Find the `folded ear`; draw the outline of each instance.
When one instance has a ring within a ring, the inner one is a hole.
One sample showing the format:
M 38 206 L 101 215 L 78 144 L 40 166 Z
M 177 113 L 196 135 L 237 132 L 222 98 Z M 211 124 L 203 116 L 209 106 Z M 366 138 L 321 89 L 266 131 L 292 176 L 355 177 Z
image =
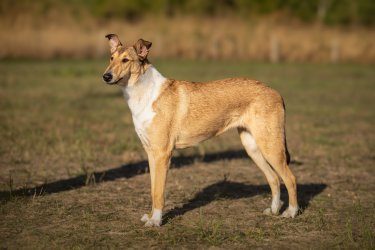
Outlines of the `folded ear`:
M 109 44 L 111 53 L 114 53 L 116 51 L 117 47 L 122 46 L 122 45 L 117 35 L 115 34 L 109 34 L 105 36 L 109 41 Z
M 141 39 L 139 39 L 134 46 L 135 49 L 140 60 L 142 61 L 146 59 L 149 52 L 149 50 L 152 45 L 152 43 L 148 41 Z

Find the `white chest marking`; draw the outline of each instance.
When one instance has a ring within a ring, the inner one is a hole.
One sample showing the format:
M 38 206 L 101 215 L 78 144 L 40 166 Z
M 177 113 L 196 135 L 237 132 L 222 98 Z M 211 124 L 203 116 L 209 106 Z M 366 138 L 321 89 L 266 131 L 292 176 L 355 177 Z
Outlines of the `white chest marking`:
M 148 145 L 149 141 L 148 135 L 146 130 L 148 126 L 152 121 L 155 115 L 152 105 L 157 99 L 159 96 L 161 88 L 166 79 L 151 65 L 144 74 L 140 76 L 137 82 L 130 87 L 128 86 L 123 88 L 123 93 L 126 100 L 131 111 L 132 115 L 133 122 L 137 133 L 143 144 Z

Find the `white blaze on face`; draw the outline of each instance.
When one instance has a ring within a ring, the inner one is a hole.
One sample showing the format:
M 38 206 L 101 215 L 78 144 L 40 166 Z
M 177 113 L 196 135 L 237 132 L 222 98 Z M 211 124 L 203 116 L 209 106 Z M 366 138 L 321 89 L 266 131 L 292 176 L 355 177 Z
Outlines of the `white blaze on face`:
M 152 105 L 156 100 L 159 96 L 162 85 L 166 80 L 153 66 L 150 66 L 144 74 L 140 76 L 137 82 L 131 86 L 124 87 L 123 90 L 124 96 L 128 104 L 131 111 L 135 129 L 143 144 L 148 145 L 148 137 L 146 129 L 151 122 L 155 114 Z

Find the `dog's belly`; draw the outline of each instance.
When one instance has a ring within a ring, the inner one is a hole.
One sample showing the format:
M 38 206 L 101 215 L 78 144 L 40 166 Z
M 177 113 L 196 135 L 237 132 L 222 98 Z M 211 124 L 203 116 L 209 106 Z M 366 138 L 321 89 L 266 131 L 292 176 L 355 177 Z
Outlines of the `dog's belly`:
M 220 119 L 215 119 L 211 121 L 205 121 L 201 120 L 189 125 L 183 126 L 176 140 L 175 145 L 176 148 L 184 148 L 194 146 L 203 141 L 223 133 L 229 129 L 237 126 L 238 122 L 230 119 L 226 120 Z
M 175 146 L 177 149 L 181 149 L 189 147 L 195 146 L 201 142 L 210 138 L 214 136 L 215 135 L 206 136 L 208 135 L 195 135 L 195 136 L 180 138 L 178 138 L 175 144 Z

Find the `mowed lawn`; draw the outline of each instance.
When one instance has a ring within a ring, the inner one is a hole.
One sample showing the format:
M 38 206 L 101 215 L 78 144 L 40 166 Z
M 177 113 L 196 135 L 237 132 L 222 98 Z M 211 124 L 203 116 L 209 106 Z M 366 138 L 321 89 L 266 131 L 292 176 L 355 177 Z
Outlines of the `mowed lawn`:
M 263 215 L 262 211 L 271 204 L 270 190 L 263 175 L 243 151 L 236 131 L 231 131 L 217 138 L 206 141 L 198 147 L 176 152 L 168 175 L 164 225 L 160 228 L 144 228 L 140 217 L 151 209 L 150 184 L 146 156 L 134 130 L 129 110 L 118 87 L 105 85 L 101 80 L 101 74 L 107 65 L 107 61 L 0 61 L 0 248 L 51 248 L 207 248 L 211 246 L 222 248 L 263 248 L 322 249 L 343 248 L 374 249 L 375 207 L 375 65 L 287 64 L 274 65 L 246 62 L 203 62 L 164 60 L 153 63 L 167 77 L 197 81 L 239 76 L 260 80 L 280 91 L 284 97 L 287 109 L 287 134 L 289 149 L 292 156 L 291 168 L 297 177 L 301 213 L 296 219 L 289 219 Z M 286 191 L 283 186 L 282 199 L 287 203 Z

